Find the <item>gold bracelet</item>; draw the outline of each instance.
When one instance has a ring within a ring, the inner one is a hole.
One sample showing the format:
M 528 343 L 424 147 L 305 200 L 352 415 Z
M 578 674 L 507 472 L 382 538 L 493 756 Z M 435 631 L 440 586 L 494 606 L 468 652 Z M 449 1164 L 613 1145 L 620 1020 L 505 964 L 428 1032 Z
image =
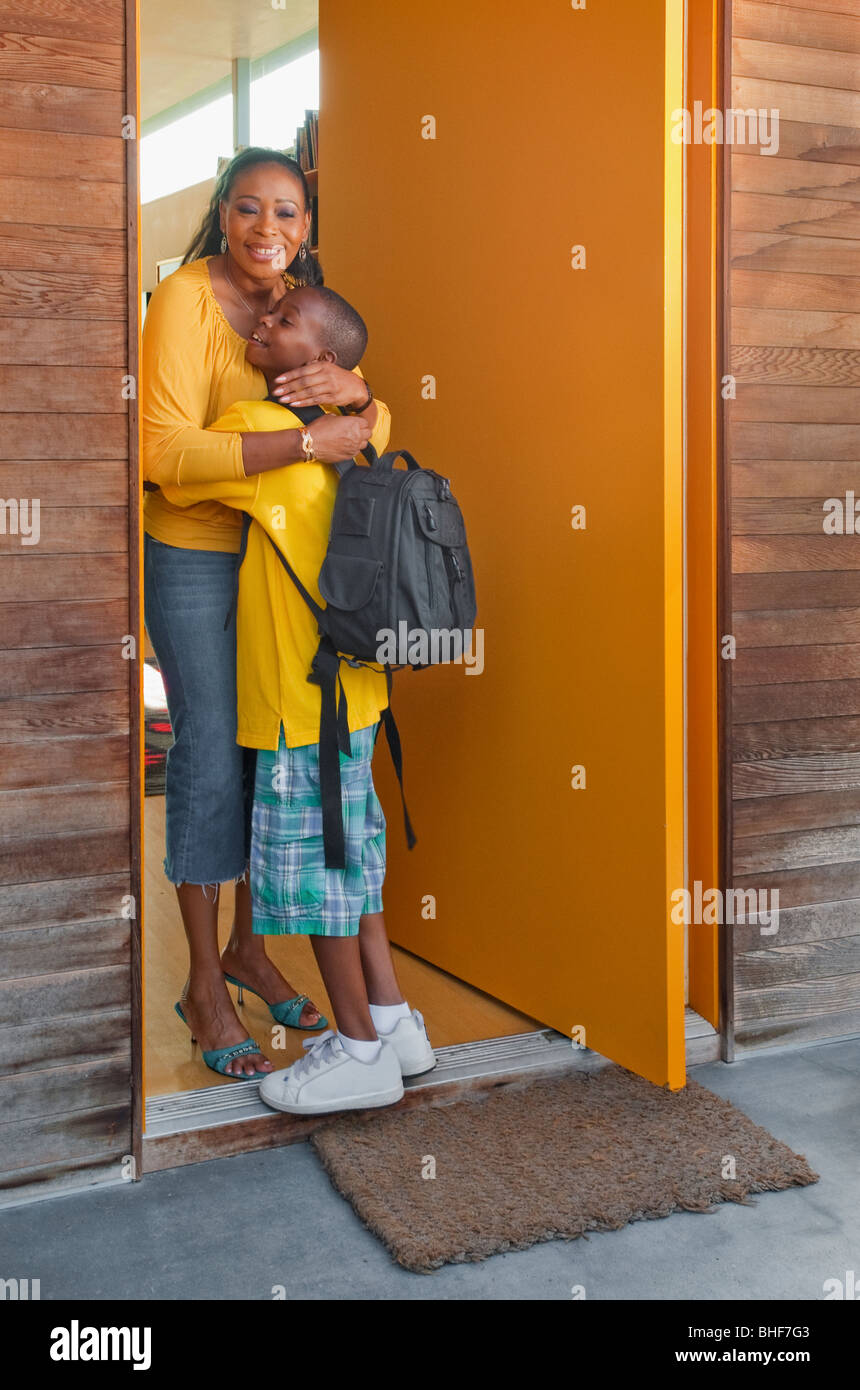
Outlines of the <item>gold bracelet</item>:
M 314 445 L 311 434 L 305 429 L 301 429 L 301 440 L 305 461 L 314 461 L 315 455 Z

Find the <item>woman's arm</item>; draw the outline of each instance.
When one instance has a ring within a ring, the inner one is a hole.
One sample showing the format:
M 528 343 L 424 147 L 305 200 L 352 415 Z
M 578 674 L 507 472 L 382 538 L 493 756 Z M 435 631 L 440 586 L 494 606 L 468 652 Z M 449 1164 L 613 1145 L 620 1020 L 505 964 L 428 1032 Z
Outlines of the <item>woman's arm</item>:
M 209 382 L 204 370 L 193 370 L 197 364 L 189 353 L 188 323 L 194 321 L 191 298 L 169 282 L 153 298 L 147 312 L 143 340 L 142 369 L 142 456 L 144 480 L 160 488 L 229 483 L 304 459 L 300 427 L 262 433 L 202 427 L 209 407 Z M 334 462 L 356 456 L 369 440 L 379 452 L 384 449 L 388 434 L 380 445 L 382 418 L 388 412 L 372 403 L 366 412 L 350 417 L 326 417 L 325 422 L 314 422 L 314 441 L 320 462 Z M 357 376 L 348 374 L 354 384 Z
M 244 479 L 246 449 L 251 475 L 303 458 L 300 429 L 290 428 L 265 436 L 218 431 L 203 426 L 210 408 L 210 382 L 207 370 L 207 339 L 200 325 L 199 305 L 181 282 L 172 283 L 172 276 L 153 296 L 146 315 L 143 338 L 141 372 L 142 467 L 144 480 L 159 487 L 226 482 Z

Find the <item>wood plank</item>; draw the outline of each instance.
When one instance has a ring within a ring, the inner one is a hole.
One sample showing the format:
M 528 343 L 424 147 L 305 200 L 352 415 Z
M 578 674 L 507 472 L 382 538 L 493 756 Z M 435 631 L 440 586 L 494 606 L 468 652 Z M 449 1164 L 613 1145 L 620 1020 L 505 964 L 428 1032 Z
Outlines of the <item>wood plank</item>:
M 0 123 L 8 128 L 92 134 L 112 137 L 120 128 L 125 109 L 124 94 L 121 90 L 109 91 L 74 85 L 46 84 L 43 80 L 25 81 L 11 80 L 7 77 L 0 85 Z
M 860 313 L 860 276 L 810 275 L 802 273 L 736 270 L 732 274 L 732 305 L 737 308 L 772 308 L 779 309 Z
M 0 367 L 0 398 L 3 412 L 16 412 L 44 414 L 48 402 L 53 412 L 64 415 L 100 412 L 111 414 L 128 411 L 128 401 L 123 398 L 124 374 L 120 367 L 56 366 L 4 365 Z
M 65 970 L 76 971 L 107 967 L 127 967 L 129 958 L 129 921 L 104 922 L 30 927 L 20 931 L 4 931 L 2 937 L 2 957 L 0 961 L 0 980 L 35 976 L 44 971 L 47 961 L 53 966 L 61 962 Z M 0 1113 L 5 1115 L 0 1105 Z
M 859 124 L 857 95 L 852 91 L 738 75 L 733 77 L 731 85 L 733 108 L 779 111 L 780 126 L 784 120 L 815 124 L 820 123 L 843 127 L 854 127 Z
M 856 0 L 803 0 L 803 8 L 807 11 L 824 11 L 830 13 L 852 16 L 856 15 Z M 759 4 L 774 8 L 780 13 L 784 7 L 787 0 L 759 0 Z
M 52 184 L 50 201 L 41 201 L 39 209 L 40 218 L 47 226 L 64 228 L 68 225 L 80 227 L 113 228 L 123 227 L 125 220 L 124 188 L 122 184 L 96 180 L 60 179 Z M 21 210 L 31 206 L 34 194 L 34 181 L 25 177 L 0 177 L 0 221 L 19 222 Z M 0 52 L 0 82 L 2 79 L 2 52 Z
M 92 923 L 117 919 L 122 911 L 124 898 L 129 892 L 129 878 L 127 872 L 108 875 L 0 887 L 0 930 L 78 922 Z
M 732 191 L 812 198 L 839 199 L 854 202 L 860 200 L 860 166 L 851 164 L 766 157 L 759 154 L 735 153 L 731 156 Z
M 30 362 L 39 366 L 62 365 L 79 365 L 83 356 L 88 365 L 112 365 L 115 370 L 125 362 L 126 310 L 124 306 L 122 317 L 118 315 L 116 322 L 81 318 L 70 320 L 52 318 L 41 322 L 36 318 L 28 320 L 26 339 L 22 339 L 20 317 L 0 317 L 0 363 L 22 365 Z
M 844 276 L 856 276 L 860 249 L 860 242 L 842 238 L 788 235 L 778 232 L 735 232 L 728 238 L 727 253 L 732 270 L 742 269 L 794 273 L 829 274 Z
M 819 1017 L 852 1009 L 860 1013 L 860 972 L 806 981 L 792 981 L 780 986 L 736 991 L 736 1018 L 746 1020 L 776 1016 L 786 1020 Z
M 751 610 L 768 610 L 781 608 L 828 607 L 854 607 L 860 603 L 860 575 L 855 571 L 808 573 L 738 574 L 732 580 L 733 602 L 735 613 Z
M 0 497 L 9 498 L 13 496 L 39 498 L 42 507 L 60 508 L 79 507 L 125 507 L 128 494 L 128 465 L 126 460 L 97 461 L 65 460 L 0 461 Z
M 781 114 L 779 125 L 779 146 L 775 153 L 764 155 L 765 159 L 803 159 L 811 162 L 860 163 L 860 126 L 835 125 L 831 122 L 789 120 Z M 763 147 L 760 143 L 746 143 L 745 152 L 761 154 Z
M 29 554 L 0 554 L 0 600 L 28 598 L 33 601 L 55 598 L 61 600 L 77 594 L 85 594 L 89 597 L 110 599 L 128 595 L 128 563 L 126 555 L 120 552 L 115 554 L 66 556 Z
M 740 649 L 733 665 L 733 680 L 735 687 L 744 685 L 789 683 L 828 680 L 850 680 L 860 677 L 860 644 L 834 644 Z
M 53 187 L 55 182 L 67 179 L 89 179 L 96 170 L 100 180 L 110 183 L 125 183 L 125 142 L 118 127 L 113 137 L 75 133 L 30 131 L 25 137 L 20 130 L 0 128 L 0 175 L 50 181 Z
M 771 945 L 766 948 L 741 954 L 736 961 L 737 989 L 766 989 L 797 981 L 824 979 L 853 974 L 860 975 L 860 934 L 846 937 L 794 944 Z M 779 941 L 779 933 L 773 939 Z
M 128 543 L 127 512 L 122 508 L 103 507 L 90 509 L 67 507 L 52 511 L 49 507 L 40 513 L 40 529 L 38 546 L 22 546 L 20 535 L 0 533 L 0 555 L 31 554 L 38 549 L 42 556 L 67 554 L 126 553 Z
M 770 423 L 785 422 L 819 424 L 835 424 L 860 423 L 860 388 L 817 386 L 810 387 L 774 384 L 760 385 L 741 383 L 738 387 L 736 399 L 728 404 L 732 421 L 756 421 Z M 854 450 L 852 458 L 856 462 L 858 483 L 860 483 L 860 431 L 854 431 Z
M 755 647 L 803 645 L 831 642 L 836 644 L 860 642 L 860 607 L 847 609 L 834 608 L 799 610 L 776 610 L 754 613 L 736 611 L 733 618 L 733 634 L 743 649 Z
M 860 897 L 860 861 L 811 866 L 751 876 L 735 876 L 734 888 L 745 891 L 767 892 L 768 897 L 779 889 L 779 909 L 836 901 L 841 898 L 848 899 Z
M 19 652 L 0 652 L 0 697 L 36 694 L 45 695 L 125 689 L 128 684 L 128 668 L 123 660 L 119 643 L 112 646 L 71 649 L 32 649 Z M 37 756 L 44 759 L 44 748 Z M 4 774 L 0 769 L 0 783 Z
M 86 277 L 84 294 L 96 290 L 101 280 L 108 277 L 119 286 L 125 283 L 126 265 L 125 235 L 117 229 L 68 228 L 64 232 L 62 244 L 62 266 L 60 270 L 46 272 L 45 240 L 55 242 L 56 230 L 34 223 L 0 223 L 0 269 L 20 272 L 24 270 L 64 277 L 70 275 Z M 17 132 L 18 139 L 24 143 L 29 138 Z
M 847 349 L 816 349 L 734 346 L 730 349 L 729 370 L 741 383 L 853 386 L 860 385 L 860 351 Z
M 0 34 L 0 84 L 7 80 L 44 82 L 46 73 L 50 74 L 53 83 L 107 91 L 125 91 L 125 79 L 123 44 L 115 42 L 98 42 L 61 36 L 37 35 L 7 31 Z
M 59 739 L 51 744 L 49 764 L 44 741 L 16 744 L 13 756 L 6 756 L 0 765 L 0 792 L 42 787 L 48 783 L 53 786 L 73 786 L 101 781 L 120 781 L 128 777 L 129 759 L 129 738 L 117 735 L 99 739 L 94 737 Z M 83 870 L 85 874 L 112 873 L 115 869 Z
M 26 5 L 3 0 L 0 4 L 0 31 L 9 30 L 18 33 L 28 33 L 101 42 L 122 42 L 124 38 L 124 0 L 88 0 L 85 8 L 76 0 L 29 0 Z
M 860 490 L 860 465 L 853 461 L 835 462 L 780 460 L 739 462 L 730 465 L 731 486 L 733 498 L 775 498 L 844 497 L 848 490 Z
M 789 831 L 759 836 L 746 836 L 736 843 L 733 856 L 735 877 L 830 863 L 845 863 L 860 860 L 860 825 L 820 828 L 801 831 Z M 860 922 L 858 922 L 857 943 L 860 950 Z
M 736 37 L 842 51 L 856 54 L 860 49 L 860 23 L 855 5 L 844 13 L 815 12 L 811 6 L 796 8 L 784 3 L 757 3 L 752 0 L 735 0 L 732 12 L 732 32 Z
M 732 542 L 732 572 L 814 571 L 859 569 L 860 565 L 860 551 L 856 536 L 838 536 L 802 537 L 793 540 L 788 548 L 784 540 L 764 537 L 748 537 L 734 538 Z
M 104 1161 L 109 1154 L 118 1159 L 128 1152 L 131 1143 L 130 1106 L 127 1102 L 109 1108 L 85 1110 L 0 1125 L 0 1172 L 6 1175 L 20 1169 L 48 1163 L 62 1163 L 65 1169 L 72 1161 L 85 1157 Z
M 128 311 L 126 283 L 121 275 L 102 277 L 55 270 L 29 270 L 7 269 L 0 274 L 0 314 L 18 319 L 31 316 L 51 319 L 52 326 L 57 315 L 84 322 L 114 319 L 126 321 Z M 79 363 L 82 349 L 82 337 L 87 341 L 90 328 L 75 328 L 77 336 Z M 114 360 L 114 376 L 117 380 L 122 374 L 120 360 Z M 85 398 L 76 405 L 76 409 L 88 409 Z M 51 370 L 47 363 L 42 369 Z M 84 351 L 89 356 L 88 344 Z
M 82 700 L 76 695 L 34 696 L 0 701 L 0 746 L 38 740 L 51 741 L 72 736 L 99 736 L 129 733 L 129 702 L 127 689 L 100 693 L 98 699 Z
M 29 1166 L 4 1176 L 2 1197 L 0 1197 L 0 1208 L 11 1210 L 18 1206 L 50 1196 L 51 1198 L 88 1191 L 97 1186 L 114 1185 L 123 1175 L 123 1162 L 109 1156 L 107 1159 L 87 1158 L 51 1164 Z M 140 1164 L 137 1171 L 143 1171 Z
M 0 981 L 0 1029 L 28 1027 L 36 1021 L 44 1023 L 64 1017 L 110 1013 L 128 1007 L 130 982 L 128 963 L 121 966 L 20 977 L 13 981 Z M 0 1031 L 0 1042 L 4 1041 L 6 1035 Z
M 841 501 L 844 512 L 845 506 L 844 498 L 827 498 L 820 496 L 816 498 L 778 498 L 774 499 L 736 498 L 732 506 L 732 527 L 735 535 L 817 535 L 823 531 L 826 514 L 824 509 L 825 501 Z M 855 524 L 855 533 L 860 539 L 860 515 Z
M 860 315 L 849 313 L 762 309 L 751 310 L 738 307 L 731 310 L 731 340 L 733 344 L 753 346 L 778 347 L 827 348 L 843 347 L 857 349 L 860 345 Z
M 57 430 L 57 417 L 47 413 L 42 414 L 0 413 L 0 459 L 57 458 L 58 454 L 70 459 L 115 459 L 122 456 L 128 446 L 128 424 L 125 414 L 82 414 L 64 417 L 62 431 Z M 117 401 L 117 411 L 124 404 Z
M 766 835 L 793 830 L 809 830 L 821 827 L 860 825 L 860 789 L 835 793 L 821 792 L 791 794 L 774 797 L 750 798 L 736 803 L 734 807 L 735 834 L 739 840 L 749 836 Z M 772 725 L 753 725 L 752 729 L 771 729 Z M 829 721 L 809 720 L 810 725 Z
M 858 450 L 858 429 L 854 424 L 830 424 L 778 423 L 730 420 L 727 439 L 729 454 L 733 460 L 779 459 L 836 461 L 856 459 Z M 774 387 L 779 391 L 787 388 Z
M 780 945 L 786 945 L 841 937 L 853 934 L 860 917 L 860 899 L 850 899 L 842 901 L 785 909 L 780 906 L 777 939 Z M 735 924 L 735 936 L 739 953 L 760 946 L 762 941 L 758 925 L 750 924 L 746 926 Z
M 0 1059 L 0 1075 L 9 1076 L 24 1073 L 31 1075 L 47 1068 L 113 1059 L 130 1060 L 129 1018 L 127 1008 L 87 1013 L 55 1019 L 48 1017 L 33 1017 L 26 1023 L 0 1031 L 1 1054 Z
M 0 834 L 12 840 L 89 830 L 129 830 L 129 785 L 127 780 L 110 783 L 97 782 L 64 789 L 52 786 L 23 790 L 0 791 Z M 7 752 L 5 756 L 15 756 Z
M 121 872 L 128 864 L 129 840 L 127 830 L 94 830 L 5 841 L 0 847 L 0 883 L 34 882 L 49 879 Z
M 775 42 L 747 37 L 734 37 L 731 48 L 732 73 L 734 78 L 761 78 L 776 82 L 850 91 L 860 91 L 860 79 L 856 53 L 813 46 L 804 47 L 794 43 Z
M 789 235 L 799 236 L 860 239 L 860 207 L 837 199 L 817 198 L 806 198 L 768 194 L 733 192 L 731 203 L 731 229 L 743 232 L 779 232 Z
M 66 1115 L 82 1110 L 127 1105 L 130 1086 L 130 1069 L 128 1063 L 118 1058 L 107 1061 L 82 1063 L 74 1066 L 57 1067 L 39 1072 L 37 1085 L 30 1073 L 0 1079 L 0 1110 L 6 1123 L 38 1117 L 46 1118 L 59 1113 Z
M 860 788 L 860 753 L 835 753 L 798 755 L 788 758 L 762 760 L 732 764 L 732 794 L 735 799 L 759 796 L 770 796 L 807 791 L 848 791 Z
M 31 602 L 0 604 L 0 650 L 58 647 L 77 647 L 115 646 L 129 631 L 129 607 L 127 601 L 119 599 L 107 603 L 99 601 L 35 603 Z
M 768 1016 L 763 1010 L 771 992 L 765 992 L 763 1006 L 754 1020 L 738 1020 L 734 1031 L 737 1057 L 755 1054 L 758 1050 L 792 1044 L 802 1044 L 843 1037 L 854 1037 L 860 1030 L 860 1009 L 852 1007 L 836 1008 L 821 1015 L 792 1017 Z M 782 1008 L 784 1001 L 777 990 L 775 1007 Z M 797 1007 L 802 1007 L 802 1001 L 797 1001 Z
M 860 681 L 837 680 L 833 681 L 811 681 L 793 685 L 778 684 L 738 688 L 732 691 L 732 726 L 752 722 L 850 716 L 860 713 Z

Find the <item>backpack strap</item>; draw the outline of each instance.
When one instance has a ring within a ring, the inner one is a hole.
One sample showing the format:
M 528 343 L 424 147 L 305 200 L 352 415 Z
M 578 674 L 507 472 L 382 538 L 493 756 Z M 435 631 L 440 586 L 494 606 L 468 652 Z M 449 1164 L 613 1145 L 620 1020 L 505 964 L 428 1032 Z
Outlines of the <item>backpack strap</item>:
M 325 868 L 345 869 L 345 842 L 343 822 L 339 748 L 340 719 L 337 704 L 340 658 L 329 637 L 324 634 L 312 663 L 310 682 L 319 685 L 321 690 L 321 710 L 319 748 L 320 788 Z M 341 699 L 343 719 L 346 726 L 345 698 Z
M 393 677 L 390 667 L 385 667 L 388 697 L 388 704 L 381 714 L 380 727 L 384 728 L 387 742 L 400 789 L 405 831 L 408 849 L 412 849 L 417 841 L 410 819 L 406 802 L 403 781 L 402 748 L 398 729 L 391 708 L 391 697 Z

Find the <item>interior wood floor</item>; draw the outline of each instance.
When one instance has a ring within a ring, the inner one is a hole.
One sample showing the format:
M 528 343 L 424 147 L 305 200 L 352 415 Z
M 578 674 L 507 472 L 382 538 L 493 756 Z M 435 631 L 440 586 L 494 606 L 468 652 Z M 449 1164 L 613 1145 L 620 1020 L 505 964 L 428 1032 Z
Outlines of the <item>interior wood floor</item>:
M 187 973 L 187 950 L 175 893 L 163 875 L 164 797 L 150 796 L 144 802 L 144 891 L 145 1027 L 145 1095 L 152 1097 L 214 1085 L 234 1084 L 205 1067 L 198 1049 L 192 1050 L 189 1033 L 173 1011 Z M 538 1030 L 543 1025 L 396 946 L 393 950 L 404 996 L 425 1015 L 433 1044 L 439 1046 Z M 300 937 L 271 937 L 266 944 L 269 954 L 297 992 L 307 993 L 330 1020 L 332 1011 L 308 940 Z M 278 1052 L 271 1047 L 272 1018 L 263 1002 L 247 993 L 241 1016 L 247 1021 L 249 1034 L 261 1044 L 277 1066 L 287 1066 L 303 1053 L 302 1040 L 314 1034 L 287 1029 L 287 1046 Z M 219 914 L 219 939 L 226 943 L 232 919 L 233 889 L 223 889 Z

